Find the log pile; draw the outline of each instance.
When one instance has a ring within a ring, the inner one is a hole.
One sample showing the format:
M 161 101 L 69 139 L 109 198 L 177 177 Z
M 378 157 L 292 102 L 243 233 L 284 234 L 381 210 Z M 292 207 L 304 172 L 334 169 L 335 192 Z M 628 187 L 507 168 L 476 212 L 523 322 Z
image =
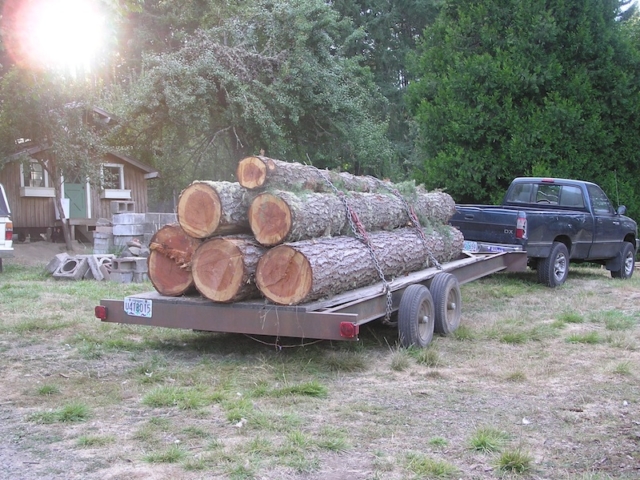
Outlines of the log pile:
M 319 170 L 315 167 L 252 155 L 240 161 L 236 173 L 238 182 L 195 181 L 181 193 L 177 207 L 179 224 L 167 225 L 157 232 L 150 245 L 149 277 L 156 290 L 163 295 L 176 296 L 195 292 L 212 301 L 228 303 L 261 296 L 276 304 L 294 305 L 330 296 L 381 281 L 380 272 L 388 279 L 433 266 L 433 262 L 448 262 L 461 254 L 463 242 L 462 234 L 446 224 L 455 211 L 454 200 L 445 192 L 427 192 L 416 186 L 411 194 L 402 196 L 391 182 L 348 174 Z

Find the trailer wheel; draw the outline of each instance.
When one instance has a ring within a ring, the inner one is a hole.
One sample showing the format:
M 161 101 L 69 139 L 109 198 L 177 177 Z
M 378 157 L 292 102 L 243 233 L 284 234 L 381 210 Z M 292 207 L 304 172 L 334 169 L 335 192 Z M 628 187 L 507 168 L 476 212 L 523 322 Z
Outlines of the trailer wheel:
M 539 282 L 551 288 L 562 285 L 565 281 L 567 277 L 569 269 L 569 254 L 566 246 L 560 242 L 554 242 L 548 257 L 539 260 L 537 273 Z
M 632 277 L 635 266 L 635 250 L 632 244 L 628 242 L 624 242 L 624 243 L 619 254 L 621 259 L 620 265 L 620 269 L 616 271 L 611 270 L 611 275 L 613 278 L 628 279 Z
M 400 343 L 404 348 L 414 346 L 421 347 L 425 347 L 432 341 L 434 330 L 434 305 L 432 296 L 428 289 L 423 285 L 417 284 L 407 287 L 401 298 L 398 314 L 398 327 Z
M 459 327 L 461 316 L 461 294 L 457 278 L 453 274 L 441 272 L 435 275 L 430 285 L 430 289 L 434 300 L 435 308 L 435 332 L 441 334 L 447 335 L 452 333 Z

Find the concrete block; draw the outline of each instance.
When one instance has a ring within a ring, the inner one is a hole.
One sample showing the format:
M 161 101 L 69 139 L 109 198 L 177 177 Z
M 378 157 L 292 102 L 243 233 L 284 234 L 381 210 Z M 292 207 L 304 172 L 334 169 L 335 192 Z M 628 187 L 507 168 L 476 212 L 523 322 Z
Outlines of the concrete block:
M 131 201 L 110 201 L 110 208 L 112 215 L 129 212 L 135 212 L 135 202 Z
M 87 258 L 69 257 L 64 263 L 59 266 L 53 274 L 54 278 L 62 280 L 81 280 L 89 269 L 89 266 Z
M 145 272 L 135 272 L 133 273 L 133 277 L 132 279 L 133 283 L 143 283 L 147 281 L 148 281 L 148 274 Z
M 51 261 L 47 265 L 45 270 L 52 274 L 65 262 L 71 257 L 68 254 L 63 252 L 54 256 Z
M 97 225 L 94 232 L 94 235 L 99 234 L 113 235 L 113 226 L 103 226 Z
M 114 225 L 113 230 L 113 236 L 142 236 L 144 233 L 144 224 L 123 224 L 121 225 Z
M 107 265 L 108 264 L 101 264 L 103 265 L 99 265 L 99 268 L 104 280 L 106 281 L 110 280 L 111 272 L 111 264 Z
M 123 213 L 112 216 L 112 223 L 114 227 L 118 225 L 143 225 L 145 222 L 145 213 Z
M 87 257 L 90 269 L 89 270 L 91 273 L 91 278 L 99 281 L 103 281 L 105 279 L 101 269 L 101 265 L 111 265 L 113 260 L 115 259 L 115 255 L 111 254 L 105 255 L 91 255 Z M 84 278 L 87 278 L 86 274 Z
M 147 258 L 143 257 L 121 257 L 119 258 L 114 258 L 112 261 L 112 272 L 147 272 L 148 269 L 147 264 Z
M 135 274 L 131 271 L 127 272 L 120 272 L 112 271 L 109 280 L 118 283 L 132 283 L 133 279 L 133 274 Z

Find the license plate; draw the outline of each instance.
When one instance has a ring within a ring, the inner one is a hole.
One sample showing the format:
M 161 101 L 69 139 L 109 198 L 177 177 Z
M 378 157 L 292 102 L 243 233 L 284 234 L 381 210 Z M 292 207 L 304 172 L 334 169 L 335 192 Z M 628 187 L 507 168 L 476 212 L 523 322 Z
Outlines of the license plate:
M 150 300 L 136 298 L 130 297 L 125 297 L 124 302 L 124 309 L 125 313 L 131 316 L 141 317 L 146 318 L 152 318 L 152 301 Z
M 479 251 L 478 243 L 473 241 L 464 241 L 463 248 L 464 252 L 465 251 L 474 253 Z

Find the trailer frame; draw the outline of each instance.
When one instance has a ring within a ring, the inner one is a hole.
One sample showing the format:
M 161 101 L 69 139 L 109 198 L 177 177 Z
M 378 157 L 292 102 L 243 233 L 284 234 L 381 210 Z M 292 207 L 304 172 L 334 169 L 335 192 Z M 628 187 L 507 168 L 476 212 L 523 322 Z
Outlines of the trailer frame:
M 166 297 L 152 291 L 126 297 L 122 300 L 104 299 L 95 308 L 95 316 L 104 322 L 197 330 L 202 331 L 310 339 L 358 341 L 359 326 L 386 316 L 387 310 L 387 296 L 383 282 L 356 289 L 336 295 L 330 298 L 293 306 L 275 305 L 263 299 L 238 302 L 229 304 L 215 303 L 201 296 Z M 512 272 L 525 270 L 527 266 L 526 252 L 505 252 L 486 254 L 473 254 L 464 251 L 458 259 L 442 264 L 440 269 L 433 267 L 410 273 L 386 283 L 391 291 L 391 311 L 398 312 L 404 291 L 412 285 L 422 285 L 428 289 L 435 275 L 453 275 L 460 285 L 501 271 Z

